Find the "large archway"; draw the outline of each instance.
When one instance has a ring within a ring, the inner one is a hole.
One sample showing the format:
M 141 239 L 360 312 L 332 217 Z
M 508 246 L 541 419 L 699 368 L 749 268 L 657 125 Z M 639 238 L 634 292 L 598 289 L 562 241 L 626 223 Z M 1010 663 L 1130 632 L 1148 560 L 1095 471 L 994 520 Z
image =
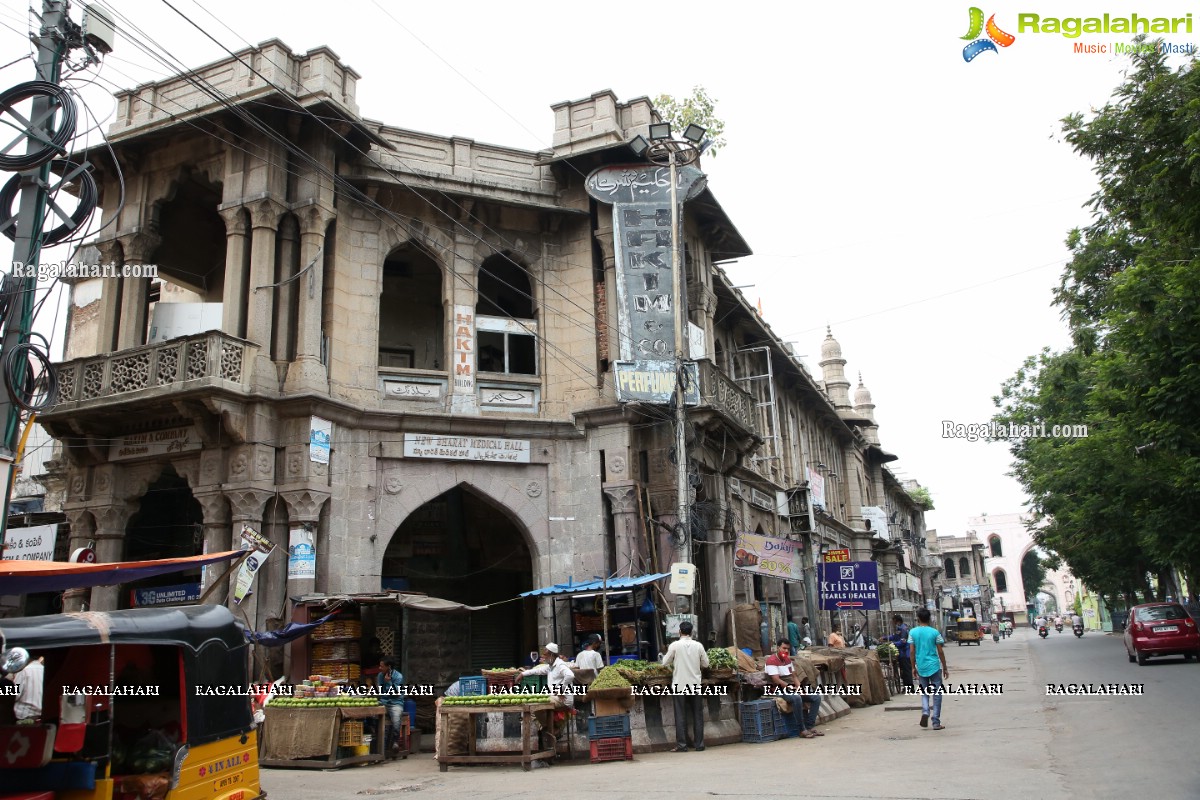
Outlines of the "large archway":
M 124 548 L 124 560 L 134 561 L 184 557 L 198 555 L 203 551 L 203 511 L 185 480 L 169 464 L 141 497 L 139 508 L 126 525 Z M 142 579 L 123 585 L 119 600 L 119 608 L 160 604 L 177 597 L 177 602 L 199 595 L 200 567 L 192 570 Z M 157 593 L 142 597 L 140 603 L 135 596 L 138 590 L 159 589 Z M 184 587 L 191 588 L 173 593 L 161 591 L 163 587 Z
M 467 616 L 410 611 L 400 653 L 408 683 L 445 685 L 478 669 L 519 664 L 530 650 L 537 648 L 536 604 L 529 601 L 505 602 L 534 587 L 531 554 L 525 532 L 502 507 L 462 483 L 427 502 L 415 510 L 396 529 L 385 551 L 381 573 L 384 588 L 406 589 L 475 606 L 498 604 Z

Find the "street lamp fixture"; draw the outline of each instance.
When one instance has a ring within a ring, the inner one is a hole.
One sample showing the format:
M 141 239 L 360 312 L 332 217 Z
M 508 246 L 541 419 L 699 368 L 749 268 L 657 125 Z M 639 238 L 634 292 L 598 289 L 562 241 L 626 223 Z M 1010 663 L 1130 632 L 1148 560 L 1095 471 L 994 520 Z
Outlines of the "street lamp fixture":
M 703 141 L 706 133 L 706 129 L 699 125 L 693 123 L 688 125 L 683 134 L 683 138 L 695 145 L 700 145 Z
M 670 123 L 662 122 L 660 123 L 652 123 L 649 127 L 649 135 L 651 139 L 656 141 L 663 140 L 669 140 L 671 137 L 671 127 Z
M 646 139 L 646 138 L 639 134 L 634 139 L 629 142 L 629 146 L 633 153 L 638 157 L 642 157 L 650 147 L 650 143 Z

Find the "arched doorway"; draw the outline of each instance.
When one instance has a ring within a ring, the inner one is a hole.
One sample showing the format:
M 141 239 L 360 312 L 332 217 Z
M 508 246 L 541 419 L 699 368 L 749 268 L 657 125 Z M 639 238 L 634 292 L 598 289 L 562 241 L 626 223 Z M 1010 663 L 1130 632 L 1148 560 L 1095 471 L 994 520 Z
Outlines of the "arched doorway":
M 200 555 L 203 549 L 203 511 L 198 501 L 194 498 L 186 480 L 168 465 L 141 498 L 139 508 L 126 525 L 124 559 L 130 561 L 172 558 Z M 176 572 L 123 584 L 119 599 L 119 608 L 127 608 L 142 605 L 163 604 L 175 596 L 178 603 L 199 594 L 200 568 L 184 572 Z M 136 602 L 136 591 L 163 587 L 190 587 L 173 593 L 157 592 L 154 597 L 144 597 L 148 602 Z
M 419 507 L 397 527 L 385 552 L 381 571 L 384 589 L 406 589 L 475 606 L 497 604 L 485 610 L 463 615 L 408 611 L 408 629 L 402 632 L 402 656 L 407 682 L 443 686 L 478 669 L 519 665 L 529 651 L 538 648 L 535 603 L 531 601 L 505 602 L 532 588 L 532 560 L 525 533 L 500 506 L 463 484 L 448 491 Z

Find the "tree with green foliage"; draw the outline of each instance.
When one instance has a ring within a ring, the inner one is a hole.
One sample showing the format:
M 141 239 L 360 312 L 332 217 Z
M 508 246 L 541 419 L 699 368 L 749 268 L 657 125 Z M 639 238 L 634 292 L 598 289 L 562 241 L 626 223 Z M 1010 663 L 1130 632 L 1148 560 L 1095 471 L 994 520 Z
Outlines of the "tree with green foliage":
M 906 490 L 910 498 L 919 506 L 926 511 L 934 510 L 934 506 L 929 488 L 924 486 L 918 486 L 913 488 Z
M 1015 475 L 1029 493 L 1035 518 L 1035 541 L 1063 558 L 1075 574 L 1106 596 L 1153 597 L 1147 575 L 1158 572 L 1158 597 L 1174 590 L 1168 570 L 1178 567 L 1194 581 L 1200 579 L 1200 532 L 1193 527 L 1200 505 L 1200 271 L 1200 72 L 1194 59 L 1175 69 L 1160 50 L 1137 51 L 1110 103 L 1088 115 L 1072 114 L 1063 120 L 1066 142 L 1093 162 L 1100 186 L 1090 202 L 1093 223 L 1071 232 L 1066 241 L 1072 253 L 1055 298 L 1072 332 L 1073 346 L 1063 353 L 1042 352 L 1003 386 L 996 421 L 1088 425 L 1086 439 L 1028 439 L 1011 441 Z
M 1046 580 L 1048 570 L 1046 564 L 1034 550 L 1030 550 L 1024 556 L 1021 563 L 1021 573 L 1024 589 L 1026 602 L 1034 602 L 1036 597 Z
M 724 137 L 725 123 L 716 116 L 716 102 L 702 86 L 695 86 L 690 96 L 678 100 L 667 94 L 660 95 L 653 100 L 654 107 L 659 113 L 663 121 L 670 123 L 673 135 L 681 134 L 689 124 L 696 124 L 706 129 L 706 136 L 713 142 L 704 153 L 714 156 L 727 143 Z

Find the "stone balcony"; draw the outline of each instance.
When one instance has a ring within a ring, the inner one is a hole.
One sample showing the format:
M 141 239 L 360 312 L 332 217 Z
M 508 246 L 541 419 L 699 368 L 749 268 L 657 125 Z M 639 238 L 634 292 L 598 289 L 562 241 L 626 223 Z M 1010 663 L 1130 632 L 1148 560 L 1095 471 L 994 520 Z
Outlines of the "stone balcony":
M 700 388 L 700 408 L 712 409 L 721 415 L 725 420 L 750 435 L 761 437 L 758 422 L 758 411 L 754 397 L 748 392 L 740 387 L 709 360 L 699 360 Z
M 108 354 L 81 358 L 55 365 L 59 380 L 58 404 L 45 416 L 55 416 L 71 411 L 86 410 L 157 398 L 192 389 L 217 388 L 240 394 L 250 393 L 250 377 L 258 347 L 250 342 L 215 330 L 163 342 L 141 346 Z

